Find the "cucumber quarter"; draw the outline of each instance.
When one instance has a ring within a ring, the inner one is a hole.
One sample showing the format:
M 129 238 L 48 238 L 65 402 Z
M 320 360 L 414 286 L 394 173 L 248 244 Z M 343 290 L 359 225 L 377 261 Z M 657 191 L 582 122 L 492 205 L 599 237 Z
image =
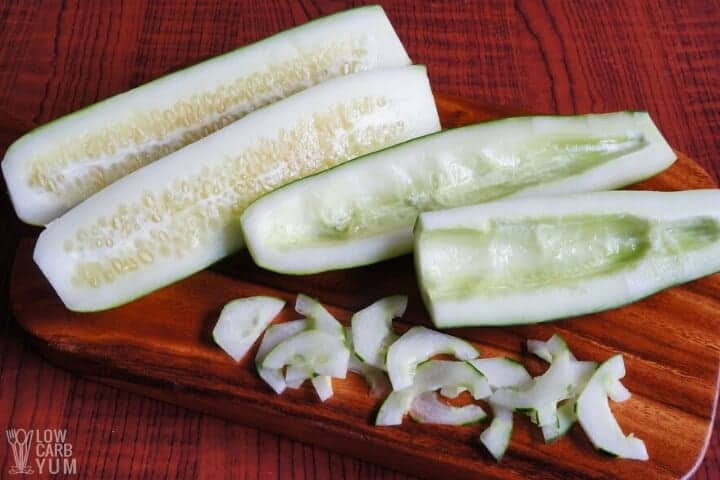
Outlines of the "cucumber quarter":
M 421 214 L 415 228 L 415 252 L 416 268 L 423 297 L 437 327 L 475 326 L 532 323 L 579 315 L 622 306 L 669 287 L 720 271 L 720 190 L 695 190 L 682 192 L 622 191 L 508 200 L 481 205 Z
M 409 65 L 411 61 L 381 7 L 371 6 L 347 11 L 319 19 L 166 76 L 56 120 L 25 135 L 8 149 L 2 168 L 16 212 L 23 221 L 33 224 L 45 224 L 104 187 L 131 172 L 216 131 L 252 111 L 334 77 L 368 70 Z
M 242 235 L 239 218 L 243 210 L 259 196 L 298 178 L 320 171 L 366 153 L 440 129 L 439 122 L 425 69 L 422 65 L 365 72 L 333 79 L 254 112 L 217 132 L 137 171 L 110 185 L 50 224 L 40 236 L 35 250 L 34 259 L 69 309 L 81 311 L 101 310 L 122 304 L 192 274 L 242 247 Z
M 560 117 L 546 116 L 511 118 L 444 131 L 380 151 L 288 185 L 261 198 L 248 208 L 241 219 L 249 250 L 258 265 L 281 273 L 304 274 L 352 267 L 376 262 L 412 251 L 412 227 L 419 213 L 484 202 L 504 197 L 572 193 L 617 188 L 654 175 L 674 162 L 675 155 L 646 112 L 620 112 L 609 114 Z

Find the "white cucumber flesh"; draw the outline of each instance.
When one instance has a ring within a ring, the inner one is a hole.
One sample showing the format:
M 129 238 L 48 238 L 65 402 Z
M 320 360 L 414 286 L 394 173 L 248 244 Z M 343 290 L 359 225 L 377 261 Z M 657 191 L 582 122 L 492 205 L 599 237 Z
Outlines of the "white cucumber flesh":
M 256 201 L 243 213 L 242 224 L 249 250 L 257 264 L 281 273 L 304 274 L 365 265 L 410 252 L 412 248 L 412 228 L 419 213 L 479 203 L 506 197 L 570 193 L 614 189 L 654 175 L 671 165 L 676 156 L 646 112 L 620 112 L 608 114 L 567 117 L 547 116 L 511 118 L 440 132 L 374 153 L 288 185 Z
M 321 402 L 323 402 L 333 396 L 332 377 L 328 376 L 316 376 L 312 378 L 311 382 Z
M 213 340 L 236 361 L 240 361 L 270 323 L 284 307 L 286 301 L 264 295 L 233 300 L 225 305 L 213 330 Z
M 468 360 L 472 366 L 480 371 L 487 379 L 491 387 L 495 389 L 509 387 L 521 387 L 530 383 L 532 378 L 522 364 L 512 359 L 501 357 Z
M 568 400 L 557 408 L 557 421 L 541 427 L 543 438 L 546 443 L 551 443 L 562 437 L 567 433 L 577 420 L 575 412 L 576 399 L 574 398 Z
M 663 289 L 720 271 L 720 190 L 694 190 L 679 192 L 624 191 L 588 193 L 577 195 L 505 200 L 474 206 L 421 214 L 415 228 L 415 262 L 423 298 L 436 326 L 441 328 L 535 323 L 615 308 L 638 300 Z
M 261 195 L 290 181 L 314 173 L 368 152 L 439 129 L 438 117 L 424 67 L 412 66 L 365 72 L 333 79 L 251 113 L 234 123 L 111 184 L 48 225 L 37 241 L 34 259 L 68 308 L 77 311 L 94 311 L 118 306 L 186 277 L 243 247 L 239 216 L 248 204 Z
M 44 225 L 99 190 L 135 170 L 211 134 L 252 111 L 337 76 L 380 68 L 407 66 L 410 60 L 381 7 L 375 6 L 351 10 L 316 20 L 171 74 L 58 119 L 25 135 L 8 149 L 1 167 L 18 216 L 26 223 Z
M 340 378 L 345 378 L 347 370 L 350 353 L 341 339 L 336 336 L 321 330 L 307 330 L 293 336 L 280 343 L 267 354 L 262 363 L 263 368 L 277 369 L 289 365 L 304 367 L 319 375 L 325 375 Z
M 642 460 L 648 460 L 648 454 L 644 442 L 632 434 L 626 436 L 611 411 L 608 400 L 609 393 L 615 383 L 625 376 L 624 362 L 621 355 L 615 355 L 600 365 L 578 398 L 576 408 L 578 421 L 594 446 L 598 449 L 615 457 Z
M 370 391 L 371 395 L 377 398 L 382 398 L 387 396 L 392 390 L 387 373 L 382 369 L 373 366 L 365 362 L 356 354 L 353 341 L 354 336 L 352 327 L 345 327 L 345 337 L 351 352 L 348 366 L 348 370 L 362 376 L 370 387 Z
M 470 360 L 478 357 L 479 353 L 475 347 L 465 340 L 420 326 L 416 326 L 407 331 L 388 348 L 386 363 L 389 377 L 394 390 L 400 390 L 412 385 L 417 366 L 436 355 L 443 354 L 453 355 L 461 360 Z
M 255 360 L 256 368 L 260 377 L 278 394 L 282 393 L 287 386 L 283 373 L 282 368 L 266 368 L 262 366 L 262 362 L 268 353 L 281 343 L 307 329 L 307 321 L 302 319 L 269 326 L 266 330 L 257 352 Z
M 491 403 L 493 418 L 490 425 L 479 435 L 479 440 L 486 448 L 490 454 L 494 457 L 497 462 L 501 461 L 510 444 L 513 428 L 513 410 L 495 405 Z
M 467 425 L 477 423 L 485 419 L 487 416 L 484 410 L 479 406 L 474 404 L 470 404 L 458 407 L 446 404 L 439 399 L 436 392 L 429 391 L 422 393 L 415 397 L 411 405 L 409 412 L 412 419 L 419 423 L 447 425 Z
M 526 343 L 528 352 L 530 352 L 548 363 L 552 363 L 553 358 L 557 357 L 560 353 L 569 349 L 564 339 L 559 334 L 554 334 L 548 341 L 544 341 L 532 339 L 528 339 Z M 571 353 L 571 358 L 574 359 L 574 357 Z
M 345 331 L 343 325 L 331 314 L 327 310 L 318 300 L 303 294 L 298 294 L 295 307 L 296 312 L 306 317 L 309 322 L 309 327 L 322 330 L 345 339 Z
M 398 295 L 384 298 L 356 313 L 351 317 L 353 347 L 356 354 L 366 363 L 380 369 L 386 370 L 386 361 L 387 349 L 399 336 L 392 330 L 392 319 L 403 315 L 407 306 L 407 296 Z
M 285 376 L 285 381 L 288 387 L 294 389 L 298 389 L 304 384 L 306 380 L 313 378 L 313 371 L 310 367 L 309 369 L 304 363 L 300 362 L 296 364 L 289 364 L 286 369 Z

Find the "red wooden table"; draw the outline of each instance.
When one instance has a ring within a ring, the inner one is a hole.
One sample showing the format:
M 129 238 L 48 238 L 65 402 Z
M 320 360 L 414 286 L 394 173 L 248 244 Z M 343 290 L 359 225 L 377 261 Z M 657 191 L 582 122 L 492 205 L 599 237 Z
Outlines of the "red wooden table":
M 710 1 L 553 1 L 436 2 L 403 0 L 384 5 L 414 61 L 427 64 L 434 90 L 490 102 L 515 105 L 530 111 L 563 113 L 636 109 L 648 109 L 673 146 L 694 158 L 718 178 L 720 167 L 720 4 Z M 3 189 L 0 207 L 0 309 L 3 334 L 0 338 L 0 428 L 65 428 L 79 474 L 91 478 L 121 477 L 175 478 L 214 477 L 257 478 L 406 478 L 382 468 L 286 439 L 92 383 L 51 366 L 28 348 L 8 309 L 8 275 L 19 235 L 32 232 L 17 221 Z M 0 2 L 0 150 L 35 123 L 41 123 L 170 71 L 318 16 L 352 6 L 358 2 L 328 1 L 187 1 L 137 2 L 9 1 Z M 720 424 L 716 421 L 713 439 L 695 479 L 720 478 Z M 4 476 L 15 461 L 6 441 L 0 439 L 0 475 Z

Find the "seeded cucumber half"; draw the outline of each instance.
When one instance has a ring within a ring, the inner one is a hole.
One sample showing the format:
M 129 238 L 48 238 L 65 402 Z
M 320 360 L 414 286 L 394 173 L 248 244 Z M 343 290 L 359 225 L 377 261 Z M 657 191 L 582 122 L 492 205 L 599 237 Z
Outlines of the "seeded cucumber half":
M 8 149 L 2 168 L 17 215 L 27 223 L 44 225 L 102 188 L 135 170 L 214 132 L 254 110 L 334 77 L 367 70 L 410 65 L 410 60 L 381 7 L 373 6 L 350 10 L 316 20 L 171 74 L 56 120 L 25 135 Z
M 421 214 L 415 228 L 415 262 L 423 298 L 436 326 L 440 328 L 531 323 L 584 314 L 625 305 L 668 287 L 720 271 L 720 190 L 695 190 L 682 192 L 616 191 L 563 196 L 506 200 L 474 206 Z
M 219 131 L 125 177 L 102 190 L 50 224 L 40 236 L 35 249 L 34 259 L 68 308 L 77 311 L 101 310 L 120 305 L 194 273 L 242 247 L 239 217 L 248 204 L 259 196 L 292 180 L 314 173 L 368 152 L 439 129 L 439 121 L 424 66 L 412 66 L 361 73 L 333 79 L 254 112 Z
M 281 273 L 304 274 L 352 267 L 376 262 L 412 251 L 412 227 L 419 213 L 484 202 L 504 197 L 570 193 L 617 188 L 654 175 L 672 164 L 676 156 L 646 112 L 620 112 L 609 114 L 562 117 L 546 116 L 511 118 L 440 132 L 374 153 L 311 177 L 290 184 L 263 197 L 250 206 L 243 215 L 242 224 L 249 250 L 258 265 Z

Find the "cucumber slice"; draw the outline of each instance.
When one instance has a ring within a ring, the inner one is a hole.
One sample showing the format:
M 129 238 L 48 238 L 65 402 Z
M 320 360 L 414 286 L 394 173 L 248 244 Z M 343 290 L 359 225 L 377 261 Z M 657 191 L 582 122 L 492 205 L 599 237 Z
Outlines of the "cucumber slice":
M 262 368 L 278 369 L 288 365 L 303 367 L 319 375 L 325 375 L 340 378 L 345 378 L 347 370 L 350 353 L 342 341 L 336 336 L 321 330 L 307 330 L 291 337 L 281 343 L 271 350 L 264 359 L 262 363 Z
M 471 404 L 460 407 L 451 406 L 441 401 L 435 392 L 429 391 L 420 394 L 413 400 L 409 412 L 412 419 L 419 423 L 450 425 L 467 425 L 480 422 L 487 417 L 485 411 L 478 405 Z
M 632 302 L 673 285 L 689 281 L 720 270 L 720 190 L 695 190 L 682 192 L 615 191 L 580 195 L 508 200 L 421 215 L 416 226 L 416 267 L 424 300 L 436 326 L 443 328 L 467 326 L 533 323 L 613 308 Z
M 418 213 L 488 201 L 508 196 L 570 193 L 617 188 L 654 175 L 668 167 L 677 158 L 646 112 L 621 112 L 610 114 L 567 117 L 548 116 L 512 118 L 445 131 L 381 151 L 284 187 L 258 200 L 243 213 L 242 224 L 249 249 L 256 263 L 268 269 L 284 273 L 303 274 L 347 268 L 376 262 L 412 251 L 412 228 Z
M 567 344 L 563 338 L 559 334 L 554 334 L 547 342 L 539 340 L 530 339 L 526 341 L 528 351 L 549 363 L 552 363 L 554 357 L 557 357 L 558 354 L 563 351 L 569 351 Z M 571 359 L 575 359 L 575 357 L 571 354 Z
M 389 347 L 387 355 L 387 370 L 394 390 L 400 390 L 413 384 L 413 379 L 418 365 L 436 355 L 441 354 L 451 354 L 461 360 L 469 360 L 478 357 L 479 353 L 474 346 L 462 339 L 420 326 L 411 328 Z
M 500 357 L 494 358 L 486 358 L 470 360 L 467 362 L 480 371 L 487 379 L 492 388 L 519 387 L 525 386 L 531 382 L 532 378 L 522 364 L 512 359 Z
M 401 390 L 396 390 L 390 393 L 382 405 L 376 418 L 376 425 L 400 425 L 404 416 L 410 409 L 415 398 L 423 392 L 434 391 L 447 387 L 461 387 L 469 391 L 474 399 L 482 399 L 491 396 L 491 390 L 487 380 L 480 372 L 466 362 L 461 361 L 429 360 L 418 366 L 414 381 L 411 385 Z
M 34 259 L 69 309 L 80 311 L 102 310 L 125 303 L 187 276 L 242 247 L 239 217 L 246 206 L 257 197 L 294 179 L 314 173 L 362 154 L 438 129 L 438 119 L 424 66 L 414 66 L 360 73 L 330 80 L 259 110 L 209 136 L 139 170 L 107 187 L 50 224 L 37 241 Z
M 313 378 L 313 373 L 312 369 L 301 363 L 287 365 L 285 372 L 285 382 L 289 388 L 295 389 L 300 388 L 305 381 Z
M 565 435 L 575 423 L 578 420 L 575 412 L 576 398 L 573 398 L 568 400 L 558 407 L 557 412 L 557 421 L 541 427 L 543 436 L 545 443 L 552 443 Z
M 290 338 L 307 329 L 307 321 L 302 319 L 274 325 L 271 325 L 266 331 L 257 352 L 255 360 L 256 368 L 260 377 L 278 394 L 281 394 L 285 389 L 287 385 L 281 368 L 272 369 L 263 367 L 262 362 L 268 353 L 281 343 Z
M 386 370 L 385 360 L 388 348 L 398 337 L 392 329 L 392 319 L 403 315 L 407 306 L 407 296 L 398 295 L 384 298 L 354 314 L 351 320 L 353 347 L 358 357 L 368 364 L 381 369 Z
M 319 301 L 313 298 L 303 294 L 298 294 L 295 307 L 296 312 L 307 317 L 309 324 L 309 328 L 319 329 L 338 336 L 345 340 L 345 331 L 343 326 L 335 317 L 331 315 Z
M 332 377 L 328 376 L 317 376 L 312 378 L 311 382 L 320 400 L 323 402 L 333 396 Z
M 491 403 L 493 415 L 493 419 L 490 425 L 480 435 L 479 440 L 487 449 L 497 462 L 501 461 L 509 445 L 512 434 L 513 426 L 513 414 L 512 410 L 495 405 Z
M 213 340 L 237 362 L 241 360 L 261 334 L 284 307 L 286 301 L 264 295 L 233 300 L 225 305 L 213 330 Z
M 624 363 L 621 355 L 615 355 L 606 361 L 598 368 L 577 400 L 577 415 L 579 423 L 595 447 L 616 457 L 641 460 L 648 460 L 648 454 L 644 442 L 632 435 L 625 436 L 610 409 L 607 398 L 614 385 L 625 375 Z
M 376 6 L 356 9 L 319 19 L 166 76 L 56 120 L 25 135 L 8 149 L 2 167 L 10 195 L 18 215 L 23 221 L 37 225 L 45 224 L 110 183 L 235 121 L 249 112 L 334 77 L 360 71 L 408 65 L 410 60 L 381 7 Z
M 368 364 L 358 357 L 354 350 L 352 327 L 345 327 L 345 337 L 349 344 L 348 346 L 352 352 L 349 359 L 348 370 L 363 376 L 365 380 L 370 386 L 370 392 L 372 396 L 379 398 L 387 396 L 392 390 L 388 377 L 385 371 Z

